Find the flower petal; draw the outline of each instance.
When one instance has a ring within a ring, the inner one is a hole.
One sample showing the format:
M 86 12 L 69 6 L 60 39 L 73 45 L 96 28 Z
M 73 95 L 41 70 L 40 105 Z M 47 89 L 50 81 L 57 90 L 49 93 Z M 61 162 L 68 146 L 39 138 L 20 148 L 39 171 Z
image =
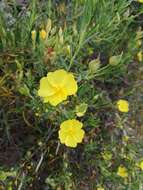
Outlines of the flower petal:
M 68 95 L 72 95 L 76 94 L 78 88 L 77 83 L 74 78 L 73 74 L 69 73 L 71 74 L 67 74 L 64 85 L 64 89 L 65 87 Z
M 67 135 L 65 132 L 60 130 L 59 133 L 59 137 L 60 141 L 62 144 L 65 143 L 65 142 Z
M 67 72 L 65 70 L 61 69 L 59 70 L 58 70 L 54 72 L 49 72 L 47 75 L 48 80 L 51 85 L 57 88 L 62 87 L 63 87 L 67 74 Z
M 60 129 L 65 130 L 67 130 L 72 124 L 72 120 L 68 119 L 70 120 L 67 120 L 61 123 L 60 128 Z
M 65 145 L 71 147 L 75 148 L 77 146 L 77 142 L 74 140 L 75 139 L 70 136 L 67 136 L 66 140 L 65 141 Z
M 72 126 L 76 128 L 76 129 L 80 129 L 84 126 L 83 125 L 80 121 L 74 119 L 70 120 L 72 121 Z
M 80 129 L 81 130 L 78 130 L 76 134 L 75 133 L 74 138 L 77 143 L 81 143 L 83 139 L 85 133 L 84 130 Z
M 48 81 L 47 77 L 43 77 L 40 81 L 40 89 L 38 91 L 38 95 L 42 97 L 50 96 L 54 94 L 55 94 L 55 88 L 51 86 L 49 82 Z
M 50 104 L 54 106 L 58 105 L 58 104 L 67 99 L 67 95 L 64 91 L 60 91 L 58 92 L 52 96 L 46 97 Z

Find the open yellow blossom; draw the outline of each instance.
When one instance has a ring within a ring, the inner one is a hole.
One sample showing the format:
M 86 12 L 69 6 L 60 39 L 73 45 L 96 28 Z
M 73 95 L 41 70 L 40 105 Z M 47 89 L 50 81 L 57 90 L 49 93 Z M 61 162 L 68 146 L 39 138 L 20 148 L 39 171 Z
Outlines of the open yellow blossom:
M 124 112 L 128 112 L 129 110 L 129 105 L 128 101 L 120 99 L 120 100 L 117 101 L 117 106 L 119 111 Z
M 60 126 L 59 134 L 59 138 L 61 143 L 66 145 L 66 146 L 75 148 L 77 145 L 77 143 L 81 143 L 83 139 L 85 133 L 83 129 L 82 130 L 83 124 L 81 122 L 75 119 L 71 119 L 73 120 L 67 120 L 63 122 Z
M 117 173 L 117 175 L 118 175 L 123 178 L 127 178 L 128 177 L 128 173 L 126 168 L 123 166 L 119 166 Z
M 73 95 L 75 95 L 77 91 L 77 83 L 74 78 L 73 74 L 65 71 L 66 70 L 61 69 L 53 72 L 49 72 L 47 75 L 47 77 L 43 77 L 40 81 L 40 87 L 38 91 L 38 95 L 43 98 L 43 99 L 45 103 L 49 102 L 51 105 L 55 106 L 62 102 L 62 101 L 66 100 L 68 96 Z
M 40 39 L 44 39 L 42 40 L 46 39 L 47 33 L 43 28 L 42 31 L 41 29 L 39 33 Z

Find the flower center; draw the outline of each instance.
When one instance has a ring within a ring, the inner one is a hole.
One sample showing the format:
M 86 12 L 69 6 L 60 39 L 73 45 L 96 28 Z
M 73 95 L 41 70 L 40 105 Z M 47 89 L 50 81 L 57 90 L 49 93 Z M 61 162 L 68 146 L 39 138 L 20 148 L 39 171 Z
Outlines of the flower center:
M 75 130 L 71 128 L 68 130 L 68 135 L 73 136 L 75 134 Z
M 66 94 L 63 88 L 61 87 L 56 87 L 55 91 L 55 95 L 66 96 Z

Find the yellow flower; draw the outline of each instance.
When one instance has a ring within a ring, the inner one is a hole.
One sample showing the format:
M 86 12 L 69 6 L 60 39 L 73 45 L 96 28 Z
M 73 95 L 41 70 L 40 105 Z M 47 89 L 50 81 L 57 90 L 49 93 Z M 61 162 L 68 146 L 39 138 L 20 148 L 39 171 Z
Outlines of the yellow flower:
M 140 169 L 143 170 L 143 161 L 141 161 L 138 166 L 139 166 Z
M 128 177 L 128 173 L 126 168 L 123 166 L 119 166 L 117 173 L 117 175 L 118 175 L 123 178 L 127 178 Z
M 141 51 L 140 50 L 137 54 L 137 58 L 139 62 L 142 62 L 143 60 L 143 52 Z
M 31 37 L 32 41 L 35 41 L 36 37 L 36 32 L 37 31 L 33 30 L 31 32 Z
M 42 40 L 46 39 L 47 34 L 45 30 L 43 28 L 42 31 L 41 29 L 39 33 L 40 39 L 44 39 Z
M 129 105 L 128 101 L 120 99 L 119 101 L 118 99 L 117 106 L 119 111 L 124 112 L 128 112 L 129 110 Z
M 77 145 L 77 143 L 81 143 L 85 133 L 83 129 L 82 130 L 83 125 L 82 123 L 75 119 L 71 119 L 73 120 L 67 120 L 63 122 L 60 126 L 59 134 L 59 138 L 61 143 L 64 144 L 69 147 L 76 147 Z
M 40 81 L 40 87 L 38 91 L 38 95 L 43 98 L 43 99 L 45 103 L 49 102 L 51 105 L 55 106 L 62 102 L 62 101 L 66 100 L 68 96 L 73 95 L 75 95 L 77 91 L 77 82 L 76 82 L 72 73 L 69 73 L 62 69 L 58 70 L 54 71 L 56 72 L 49 72 L 47 75 L 47 77 L 43 77 Z

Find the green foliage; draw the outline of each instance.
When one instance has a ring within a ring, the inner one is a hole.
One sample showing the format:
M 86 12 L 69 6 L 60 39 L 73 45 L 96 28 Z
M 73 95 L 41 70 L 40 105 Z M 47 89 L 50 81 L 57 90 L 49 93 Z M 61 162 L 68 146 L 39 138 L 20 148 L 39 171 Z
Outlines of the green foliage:
M 100 186 L 107 190 L 141 190 L 143 186 L 143 170 L 136 164 L 143 160 L 142 145 L 143 129 L 142 124 L 143 120 L 142 93 L 143 93 L 141 81 L 143 72 L 142 61 L 139 63 L 137 53 L 142 50 L 142 19 L 143 5 L 137 1 L 127 0 L 75 0 L 71 1 L 45 0 L 40 1 L 32 0 L 24 4 L 20 1 L 0 1 L 0 108 L 0 145 L 2 149 L 0 152 L 0 180 L 3 186 L 10 189 L 51 189 L 64 190 L 89 189 L 93 190 Z M 43 103 L 38 94 L 39 82 L 42 77 L 46 76 L 48 72 L 57 70 L 61 68 L 73 73 L 78 83 L 78 94 L 69 98 L 64 102 L 55 107 Z M 63 120 L 77 118 L 83 122 L 86 134 L 83 143 L 75 149 L 71 149 L 61 145 L 58 139 L 58 134 L 59 126 Z M 130 105 L 130 109 L 129 113 L 120 113 L 116 105 L 117 99 L 127 99 Z M 125 179 L 117 175 L 117 170 L 120 165 L 126 166 L 129 177 Z M 41 28 L 45 30 L 47 35 L 45 39 L 40 39 L 40 34 Z M 32 31 L 35 31 L 35 40 L 32 39 Z M 16 168 L 16 170 L 11 170 L 11 167 Z

